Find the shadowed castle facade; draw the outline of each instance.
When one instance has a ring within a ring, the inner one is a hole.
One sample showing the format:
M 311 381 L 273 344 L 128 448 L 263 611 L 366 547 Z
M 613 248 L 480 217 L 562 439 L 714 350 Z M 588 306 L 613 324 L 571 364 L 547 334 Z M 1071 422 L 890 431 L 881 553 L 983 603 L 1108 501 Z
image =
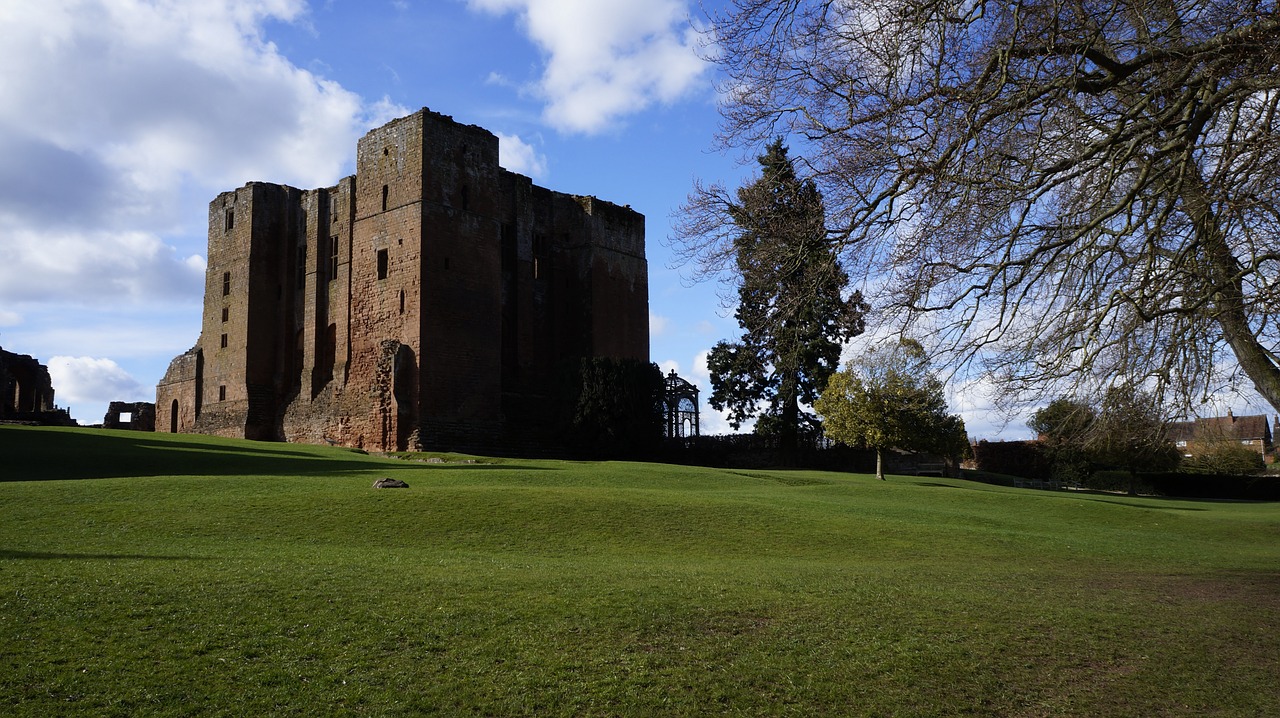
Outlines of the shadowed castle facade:
M 648 302 L 643 215 L 593 197 L 555 193 L 498 166 L 498 139 L 491 133 L 424 109 L 367 133 L 357 144 L 357 173 L 328 188 L 309 190 L 256 182 L 220 195 L 210 204 L 208 261 L 202 331 L 196 347 L 174 359 L 157 389 L 156 430 L 340 445 L 382 450 L 440 449 L 477 450 L 519 446 L 546 440 L 559 370 L 567 363 L 586 357 L 648 359 Z

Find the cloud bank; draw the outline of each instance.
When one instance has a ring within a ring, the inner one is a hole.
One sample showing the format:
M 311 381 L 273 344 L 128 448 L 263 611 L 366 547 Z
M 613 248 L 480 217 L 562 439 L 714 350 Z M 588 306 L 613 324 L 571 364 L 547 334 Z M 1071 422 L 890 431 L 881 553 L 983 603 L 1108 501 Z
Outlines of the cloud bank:
M 135 0 L 47 0 L 0 5 L 0 156 L 0 302 L 63 301 L 84 304 L 182 299 L 197 302 L 203 285 L 204 215 L 188 211 L 220 191 L 257 179 L 307 186 L 325 186 L 340 177 L 358 135 L 372 122 L 393 111 L 386 102 L 366 106 L 358 96 L 291 63 L 263 38 L 262 27 L 267 21 L 302 21 L 307 6 L 300 0 L 205 0 L 201 2 L 158 3 Z
M 468 0 L 471 7 L 494 14 L 515 13 L 529 37 L 546 56 L 542 75 L 533 90 L 546 103 L 543 119 L 552 126 L 565 132 L 599 133 L 626 117 L 658 103 L 671 103 L 686 94 L 709 69 L 698 55 L 699 37 L 690 23 L 687 4 L 681 0 Z
M 499 142 L 499 164 L 504 168 L 510 171 L 526 175 L 535 179 L 545 178 L 547 171 L 547 161 L 545 156 L 540 153 L 531 145 L 527 143 L 518 136 L 496 132 Z
M 82 425 L 101 422 L 110 401 L 155 401 L 154 387 L 144 386 L 114 361 L 106 358 L 53 356 L 47 365 L 55 392 L 55 400 L 59 406 L 71 407 L 73 415 Z

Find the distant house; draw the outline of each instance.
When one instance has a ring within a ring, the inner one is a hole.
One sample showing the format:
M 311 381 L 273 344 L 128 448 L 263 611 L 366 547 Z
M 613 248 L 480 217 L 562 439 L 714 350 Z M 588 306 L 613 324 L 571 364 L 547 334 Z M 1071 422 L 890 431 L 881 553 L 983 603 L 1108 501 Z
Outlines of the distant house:
M 1275 459 L 1274 434 L 1280 432 L 1280 417 L 1276 418 L 1275 432 L 1264 415 L 1236 416 L 1229 410 L 1226 417 L 1199 418 L 1193 421 L 1173 422 L 1169 423 L 1169 435 L 1184 458 L 1191 458 L 1207 450 L 1210 446 L 1227 442 L 1238 443 L 1259 453 L 1268 464 Z

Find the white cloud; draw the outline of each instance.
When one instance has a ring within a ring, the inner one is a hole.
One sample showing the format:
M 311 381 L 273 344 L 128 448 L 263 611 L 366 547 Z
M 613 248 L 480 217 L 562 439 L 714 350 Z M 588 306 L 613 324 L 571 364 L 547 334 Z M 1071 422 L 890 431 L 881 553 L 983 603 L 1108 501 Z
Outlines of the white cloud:
M 23 321 L 22 315 L 15 312 L 2 309 L 0 309 L 0 327 L 7 326 L 15 326 L 20 325 Z
M 1026 423 L 1027 415 L 1012 415 L 998 406 L 994 400 L 997 391 L 989 378 L 979 378 L 952 383 L 948 404 L 949 411 L 960 415 L 964 421 L 967 434 L 974 440 L 1020 440 L 1034 438 Z
M 4 3 L 0 9 L 0 167 L 0 301 L 59 299 L 82 304 L 120 300 L 149 301 L 200 292 L 193 253 L 204 248 L 204 204 L 216 193 L 256 179 L 311 187 L 329 185 L 343 175 L 359 133 L 398 109 L 385 99 L 367 108 L 357 95 L 294 65 L 261 35 L 266 21 L 302 22 L 307 6 L 302 0 L 216 0 L 156 3 L 133 0 L 48 0 L 40 3 Z
M 686 94 L 709 68 L 698 56 L 699 36 L 689 24 L 688 6 L 683 0 L 468 0 L 471 7 L 496 14 L 516 13 L 530 38 L 546 54 L 546 63 L 535 91 L 545 100 L 544 119 L 555 128 L 572 132 L 595 133 L 607 129 L 622 118 L 658 103 L 671 103 Z
M 78 300 L 85 303 L 119 303 L 140 302 L 156 296 L 198 300 L 203 287 L 204 257 L 195 256 L 179 259 L 175 250 L 152 233 L 121 228 L 113 231 L 71 227 L 37 229 L 20 222 L 8 223 L 0 216 L 0 227 L 6 232 L 0 250 L 0 299 L 16 302 L 38 300 Z
M 669 318 L 651 313 L 649 315 L 649 328 L 651 336 L 657 336 L 663 334 L 669 326 Z
M 72 414 L 82 424 L 100 423 L 111 401 L 154 401 L 154 388 L 144 386 L 130 375 L 113 360 L 106 358 L 54 356 L 47 363 L 58 406 L 72 407 Z
M 546 158 L 518 136 L 499 133 L 495 133 L 499 140 L 499 164 L 510 171 L 527 175 L 533 178 L 542 179 L 547 174 Z
M 661 362 L 659 364 L 660 369 L 664 376 L 671 372 L 675 372 L 678 376 L 680 373 L 679 364 L 677 361 L 668 359 Z
M 701 386 L 704 382 L 709 382 L 709 371 L 707 361 L 710 349 L 696 353 L 691 371 L 692 375 L 700 380 L 702 380 L 698 382 Z
M 497 71 L 490 71 L 485 81 L 487 85 L 510 88 L 515 88 L 516 84 Z

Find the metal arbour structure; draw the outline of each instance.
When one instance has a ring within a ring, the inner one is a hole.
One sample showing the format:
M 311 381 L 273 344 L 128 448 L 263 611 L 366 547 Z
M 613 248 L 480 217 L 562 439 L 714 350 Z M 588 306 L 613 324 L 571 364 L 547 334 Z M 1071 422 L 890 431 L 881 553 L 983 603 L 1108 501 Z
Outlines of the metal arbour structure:
M 672 370 L 665 379 L 664 407 L 665 427 L 666 438 L 685 438 L 700 435 L 699 398 L 699 390 L 697 386 L 680 377 Z

